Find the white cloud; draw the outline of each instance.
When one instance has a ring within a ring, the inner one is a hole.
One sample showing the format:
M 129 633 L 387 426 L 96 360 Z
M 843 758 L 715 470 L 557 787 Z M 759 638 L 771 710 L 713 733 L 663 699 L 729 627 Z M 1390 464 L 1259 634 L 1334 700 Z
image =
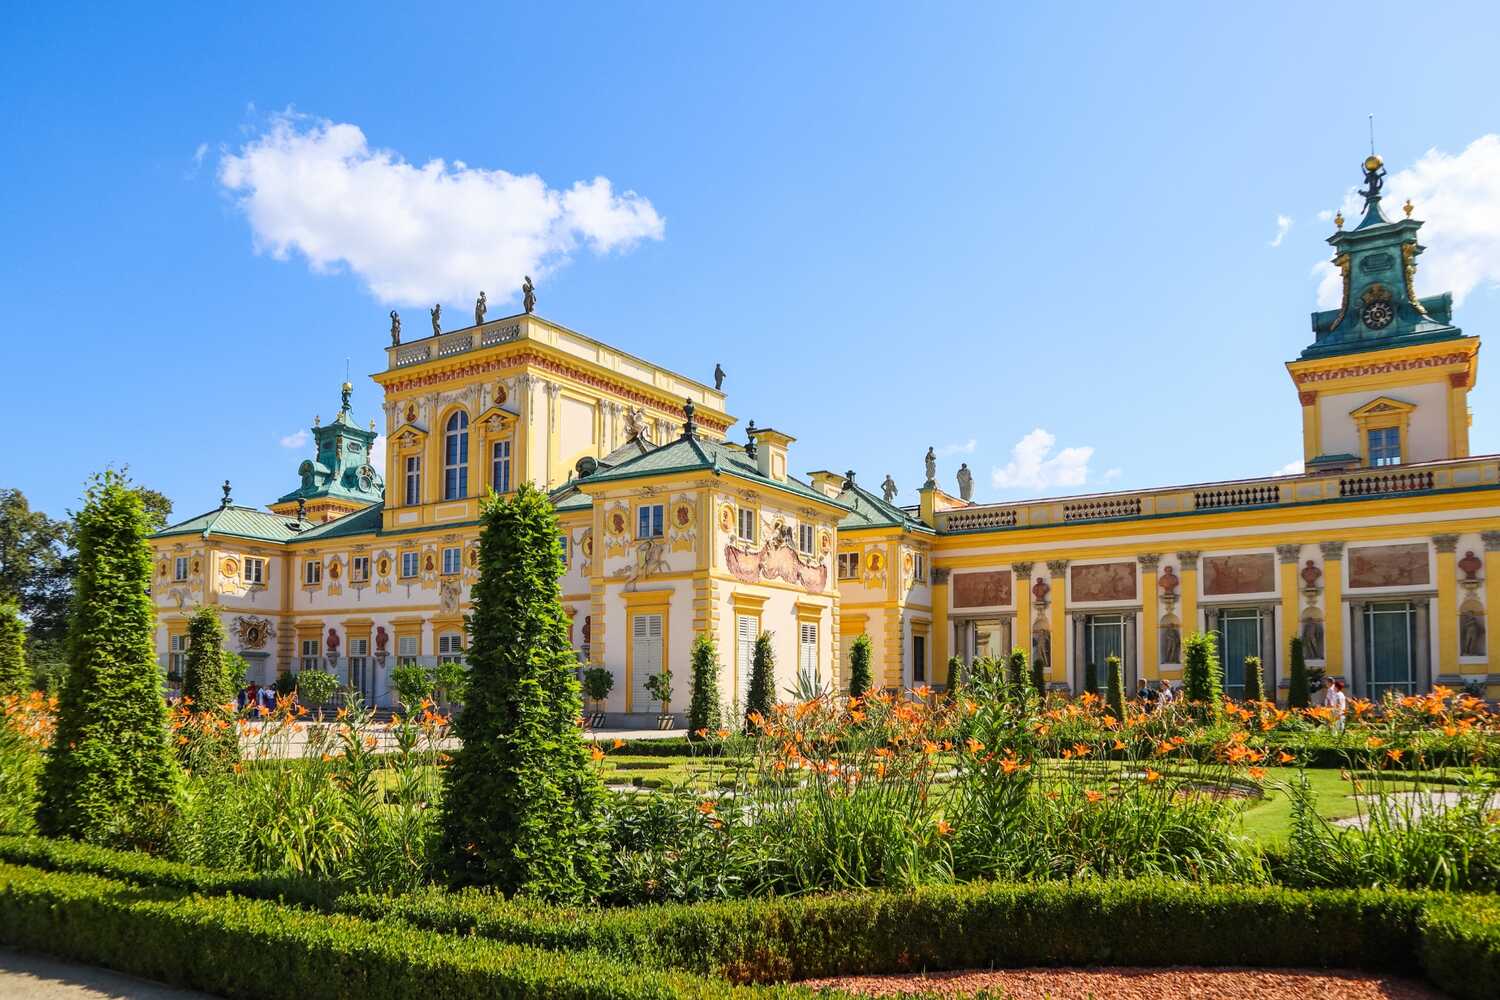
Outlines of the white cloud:
M 1416 283 L 1419 296 L 1451 291 L 1459 305 L 1474 288 L 1486 283 L 1500 283 L 1500 135 L 1492 133 L 1479 137 L 1457 155 L 1430 148 L 1412 167 L 1390 173 L 1384 185 L 1382 205 L 1388 218 L 1401 218 L 1401 206 L 1408 197 L 1416 207 L 1412 217 L 1424 220 L 1420 241 L 1429 248 L 1418 260 Z M 1323 310 L 1338 307 L 1342 293 L 1340 274 L 1328 262 L 1320 262 L 1312 271 L 1319 278 L 1318 303 Z M 1361 216 L 1363 201 L 1352 186 L 1346 193 L 1342 208 L 1347 225 L 1353 226 Z
M 195 168 L 201 165 L 209 150 L 209 145 L 206 143 L 200 143 L 196 148 L 192 160 Z
M 288 111 L 274 116 L 236 152 L 222 155 L 217 178 L 250 220 L 256 250 L 284 260 L 299 252 L 316 273 L 330 273 L 347 266 L 381 302 L 392 304 L 464 303 L 456 316 L 463 317 L 480 289 L 487 290 L 491 305 L 515 297 L 524 274 L 538 278 L 563 265 L 580 243 L 599 253 L 629 249 L 642 240 L 663 238 L 664 222 L 649 200 L 630 190 L 617 194 L 607 177 L 575 182 L 566 190 L 553 189 L 536 174 L 519 175 L 433 159 L 417 166 L 393 150 L 372 148 L 357 125 L 312 118 Z
M 1091 446 L 1068 447 L 1052 454 L 1056 440 L 1055 436 L 1042 428 L 1035 428 L 1012 447 L 1010 463 L 992 469 L 992 483 L 996 489 L 1024 488 L 1038 490 L 1059 486 L 1081 486 L 1088 480 L 1088 465 L 1094 450 Z
M 1101 478 L 1102 482 L 1113 482 L 1121 478 L 1123 472 L 1121 468 L 1117 467 L 1112 467 L 1104 472 Z
M 1268 243 L 1272 247 L 1279 247 L 1293 224 L 1293 219 L 1286 215 L 1278 214 L 1276 218 L 1276 223 L 1277 229 L 1275 237 Z
M 959 454 L 973 454 L 977 447 L 977 439 L 971 438 L 962 443 L 953 443 L 945 445 L 937 449 L 936 453 L 941 456 L 945 456 Z
M 280 445 L 285 448 L 292 449 L 299 449 L 305 446 L 310 440 L 310 432 L 304 429 L 282 437 L 279 440 Z
M 1333 217 L 1334 211 L 1330 209 L 1326 209 L 1318 212 L 1316 216 L 1319 221 L 1330 221 Z
M 384 476 L 386 457 L 387 437 L 383 434 L 379 434 L 372 443 L 370 451 L 370 464 Z
M 1269 474 L 1273 476 L 1281 476 L 1300 475 L 1304 473 L 1305 467 L 1303 460 L 1294 460 Z

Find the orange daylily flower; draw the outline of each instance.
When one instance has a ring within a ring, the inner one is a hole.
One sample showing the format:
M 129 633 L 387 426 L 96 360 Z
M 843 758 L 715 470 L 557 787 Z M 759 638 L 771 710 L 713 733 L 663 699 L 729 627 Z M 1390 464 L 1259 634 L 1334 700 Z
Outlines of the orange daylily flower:
M 947 836 L 952 832 L 952 827 L 944 820 L 939 819 L 936 823 L 936 830 L 939 836 Z
M 625 747 L 625 740 L 616 738 L 611 744 L 613 749 L 619 749 Z
M 703 815 L 710 815 L 714 813 L 716 809 L 715 803 L 710 800 L 705 800 L 698 803 L 697 810 Z
M 1258 781 L 1264 778 L 1267 772 L 1263 768 L 1257 767 L 1252 767 L 1248 769 L 1248 776 L 1252 779 Z
M 1147 769 L 1145 776 L 1145 781 L 1149 783 L 1153 783 L 1160 780 L 1162 777 L 1160 773 L 1151 769 Z
M 1103 795 L 1099 792 L 1092 789 L 1085 790 L 1085 795 L 1089 803 L 1096 803 L 1103 799 Z
M 1283 764 L 1291 763 L 1295 759 L 1294 756 L 1284 751 L 1278 753 L 1278 761 Z
M 590 747 L 590 755 L 592 760 L 596 762 L 603 761 L 605 754 L 597 745 Z
M 1393 762 L 1399 763 L 1402 759 L 1403 751 L 1398 748 L 1393 748 L 1386 751 L 1386 756 Z

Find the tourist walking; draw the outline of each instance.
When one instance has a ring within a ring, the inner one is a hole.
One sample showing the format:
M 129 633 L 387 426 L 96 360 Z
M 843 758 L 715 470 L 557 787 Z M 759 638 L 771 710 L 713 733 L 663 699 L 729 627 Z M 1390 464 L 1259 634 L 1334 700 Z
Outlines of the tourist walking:
M 1347 698 L 1344 692 L 1344 685 L 1341 680 L 1331 681 L 1325 704 L 1332 711 L 1330 722 L 1335 732 L 1343 732 L 1347 708 Z

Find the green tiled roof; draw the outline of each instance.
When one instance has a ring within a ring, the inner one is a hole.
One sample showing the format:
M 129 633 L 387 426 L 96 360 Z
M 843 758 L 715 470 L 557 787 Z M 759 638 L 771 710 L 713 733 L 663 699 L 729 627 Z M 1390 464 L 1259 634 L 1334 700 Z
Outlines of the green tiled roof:
M 875 528 L 899 527 L 904 530 L 928 533 L 934 533 L 932 528 L 909 514 L 906 510 L 889 503 L 847 479 L 844 488 L 838 496 L 838 502 L 851 510 L 841 521 L 839 526 L 841 531 Z
M 761 474 L 753 460 L 746 456 L 741 447 L 694 436 L 681 437 L 610 468 L 604 468 L 578 481 L 580 486 L 651 476 L 661 476 L 685 472 L 702 471 L 728 475 L 826 504 L 841 504 L 791 476 L 781 482 Z
M 190 534 L 206 537 L 213 535 L 238 537 L 270 542 L 284 542 L 299 537 L 302 533 L 293 529 L 296 520 L 254 508 L 231 505 L 218 508 L 201 515 L 167 527 L 156 533 L 153 537 L 165 537 Z
M 364 534 L 380 534 L 383 521 L 383 501 L 297 533 L 295 537 L 300 540 L 333 538 Z

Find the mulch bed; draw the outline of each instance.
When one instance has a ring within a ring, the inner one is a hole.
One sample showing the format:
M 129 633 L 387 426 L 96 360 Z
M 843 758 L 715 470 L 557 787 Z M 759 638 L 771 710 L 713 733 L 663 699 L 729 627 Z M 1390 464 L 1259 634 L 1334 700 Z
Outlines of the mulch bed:
M 1445 995 L 1422 983 L 1398 976 L 1356 972 L 1289 969 L 1174 967 L 1149 968 L 1110 967 L 1077 969 L 1039 968 L 842 977 L 805 981 L 801 984 L 815 988 L 832 987 L 870 997 L 892 997 L 923 992 L 959 997 L 984 989 L 1013 1000 L 1258 1000 L 1442 1000 Z

